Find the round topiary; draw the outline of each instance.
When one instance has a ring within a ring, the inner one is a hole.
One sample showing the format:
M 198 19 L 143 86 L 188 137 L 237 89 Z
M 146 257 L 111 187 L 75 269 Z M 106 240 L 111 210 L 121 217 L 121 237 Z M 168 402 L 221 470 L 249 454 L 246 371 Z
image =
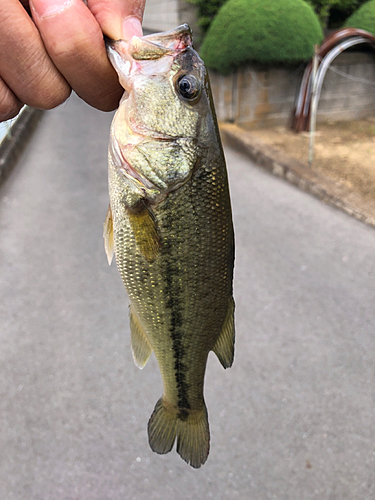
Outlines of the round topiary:
M 348 18 L 345 22 L 344 27 L 351 27 L 365 30 L 375 35 L 375 0 L 370 0 L 364 4 Z
M 208 67 L 216 70 L 221 73 L 226 74 L 240 66 L 252 62 L 267 64 L 283 63 L 292 64 L 309 59 L 313 54 L 315 44 L 319 44 L 323 38 L 323 33 L 318 18 L 310 6 L 303 0 L 228 0 L 221 8 L 213 21 L 201 46 L 200 53 Z

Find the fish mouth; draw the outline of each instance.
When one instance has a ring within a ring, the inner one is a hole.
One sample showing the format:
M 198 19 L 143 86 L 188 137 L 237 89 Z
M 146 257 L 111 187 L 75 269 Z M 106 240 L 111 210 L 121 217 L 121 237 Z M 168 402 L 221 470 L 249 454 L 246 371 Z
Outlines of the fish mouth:
M 192 33 L 188 24 L 183 24 L 174 29 L 165 32 L 152 34 L 141 37 L 134 36 L 128 41 L 122 39 L 116 40 L 104 35 L 104 39 L 107 51 L 110 55 L 113 50 L 121 54 L 125 53 L 125 45 L 127 48 L 126 53 L 136 60 L 150 60 L 157 59 L 166 55 L 175 53 L 186 49 L 192 46 Z
M 176 50 L 183 50 L 189 46 L 192 46 L 192 32 L 188 24 L 185 23 L 171 30 L 160 33 L 156 33 L 144 36 L 142 39 L 151 42 L 155 43 L 169 49 Z
M 118 74 L 120 83 L 125 90 L 129 91 L 129 84 L 128 80 L 132 73 L 141 67 L 143 61 L 156 61 L 166 56 L 170 56 L 174 57 L 192 46 L 192 33 L 188 24 L 184 24 L 174 29 L 166 32 L 153 34 L 140 37 L 134 36 L 128 41 L 122 39 L 114 40 L 104 35 L 105 44 L 108 56 L 111 63 Z

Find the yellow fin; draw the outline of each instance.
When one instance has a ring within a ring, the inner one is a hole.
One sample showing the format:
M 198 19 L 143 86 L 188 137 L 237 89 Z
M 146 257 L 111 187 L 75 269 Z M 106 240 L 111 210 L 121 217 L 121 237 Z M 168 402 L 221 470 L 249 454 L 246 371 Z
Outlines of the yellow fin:
M 232 366 L 234 355 L 235 332 L 234 321 L 234 315 L 235 305 L 233 297 L 231 296 L 226 317 L 223 326 L 222 330 L 212 350 L 216 355 L 224 368 L 228 368 Z
M 162 397 L 157 402 L 148 424 L 148 429 L 149 443 L 152 450 L 157 453 L 162 454 L 168 453 L 172 448 L 177 437 L 177 451 L 183 460 L 193 467 L 198 468 L 206 462 L 209 452 L 210 437 L 208 420 L 206 407 L 204 406 L 201 411 L 195 411 L 187 410 L 183 412 L 177 408 L 166 404 Z
M 105 250 L 109 264 L 110 266 L 113 258 L 114 250 L 113 220 L 112 217 L 111 207 L 109 206 L 104 224 L 103 225 L 103 234 Z
M 130 213 L 129 216 L 130 223 L 134 234 L 136 243 L 144 258 L 151 263 L 155 260 L 159 252 L 161 245 L 156 220 L 154 215 L 150 209 L 145 207 L 139 213 Z
M 132 352 L 134 361 L 136 365 L 141 369 L 145 366 L 152 352 L 152 348 L 147 336 L 139 322 L 138 319 L 130 306 L 130 319 L 131 341 Z

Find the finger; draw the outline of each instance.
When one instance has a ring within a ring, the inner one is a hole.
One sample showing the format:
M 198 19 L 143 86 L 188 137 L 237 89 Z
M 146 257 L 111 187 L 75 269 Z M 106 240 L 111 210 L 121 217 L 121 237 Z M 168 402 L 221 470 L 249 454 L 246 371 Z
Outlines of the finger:
M 30 4 L 34 21 L 38 28 L 49 56 L 77 94 L 89 104 L 104 111 L 115 109 L 123 92 L 118 82 L 117 76 L 107 57 L 102 31 L 94 16 L 81 0 L 31 0 Z
M 88 6 L 96 18 L 103 32 L 112 39 L 119 39 L 123 38 L 129 40 L 133 35 L 142 36 L 142 29 L 141 25 L 145 6 L 145 0 L 88 0 Z
M 45 109 L 50 109 L 65 101 L 70 93 L 69 85 L 57 70 L 47 54 L 37 29 L 25 10 L 18 0 L 0 0 L 0 75 L 7 85 L 17 97 L 21 101 L 34 107 Z
M 0 79 L 0 122 L 13 118 L 17 115 L 23 105 L 17 98 L 1 78 Z

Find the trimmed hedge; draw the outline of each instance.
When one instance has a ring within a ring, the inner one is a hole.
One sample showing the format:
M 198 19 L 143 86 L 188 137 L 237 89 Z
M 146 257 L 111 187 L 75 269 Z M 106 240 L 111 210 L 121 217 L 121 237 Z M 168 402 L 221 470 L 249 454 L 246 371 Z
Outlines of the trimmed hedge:
M 221 8 L 212 23 L 202 44 L 200 54 L 209 68 L 214 69 L 221 73 L 226 74 L 247 63 L 256 62 L 268 65 L 277 63 L 292 64 L 307 60 L 313 55 L 314 44 L 319 44 L 323 38 L 323 33 L 318 18 L 310 6 L 302 0 L 228 0 Z
M 348 18 L 345 22 L 344 27 L 351 27 L 365 30 L 375 35 L 375 0 L 370 0 L 363 5 Z

